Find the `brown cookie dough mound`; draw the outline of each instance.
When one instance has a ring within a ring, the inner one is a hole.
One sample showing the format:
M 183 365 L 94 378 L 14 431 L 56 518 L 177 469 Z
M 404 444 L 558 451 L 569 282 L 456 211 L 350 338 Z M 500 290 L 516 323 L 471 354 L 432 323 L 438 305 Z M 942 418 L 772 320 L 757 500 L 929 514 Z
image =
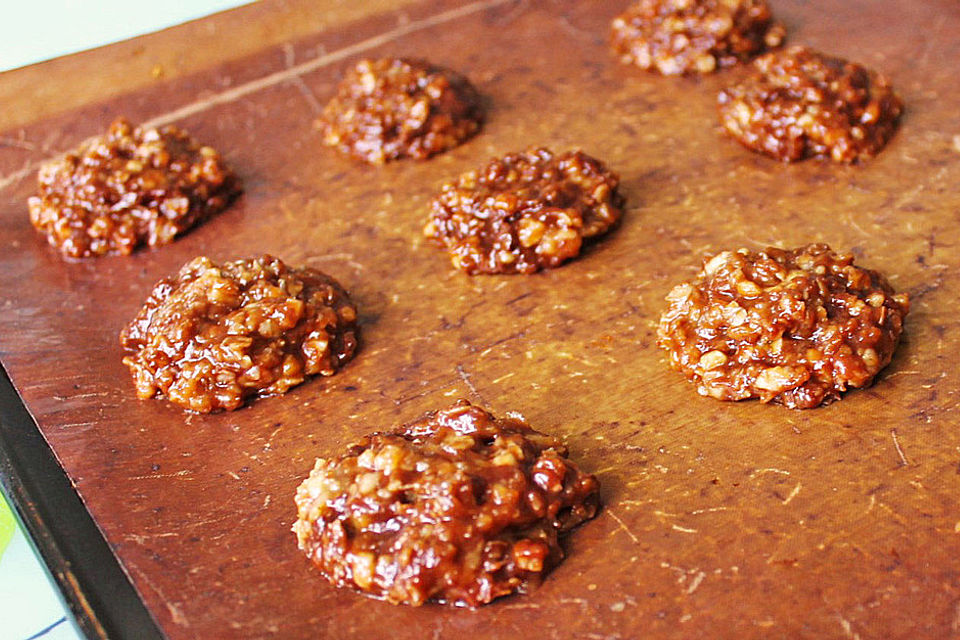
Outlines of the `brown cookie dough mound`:
M 155 246 L 172 242 L 175 237 L 226 207 L 240 191 L 239 182 L 214 149 L 200 144 L 181 129 L 171 125 L 158 128 L 135 128 L 121 117 L 111 125 L 106 135 L 91 139 L 63 157 L 41 167 L 38 177 L 39 195 L 28 199 L 31 223 L 66 257 L 78 258 L 111 254 L 128 255 L 141 244 Z
M 755 61 L 753 73 L 741 83 L 721 91 L 718 97 L 719 116 L 724 127 L 746 147 L 790 163 L 813 155 L 847 163 L 874 156 L 886 145 L 897 127 L 904 106 L 885 77 L 854 63 L 821 54 L 798 45 L 779 52 L 766 54 Z
M 773 21 L 771 12 L 765 0 L 640 0 L 612 22 L 612 42 L 614 51 L 623 63 L 657 71 L 665 75 L 675 75 L 693 72 L 708 73 L 746 60 L 767 48 L 780 46 L 786 33 L 783 26 Z
M 121 345 L 128 354 L 122 361 L 130 368 L 139 398 L 150 398 L 159 393 L 183 408 L 202 413 L 239 408 L 247 397 L 282 394 L 312 374 L 332 375 L 353 356 L 357 343 L 357 312 L 345 290 L 332 278 L 312 268 L 292 268 L 270 255 L 255 259 L 239 260 L 219 265 L 202 256 L 186 264 L 175 277 L 163 279 L 157 285 L 134 321 L 120 334 Z
M 483 118 L 483 111 L 479 94 L 464 76 L 421 60 L 398 58 L 385 58 L 377 60 L 363 60 L 347 72 L 335 96 L 326 106 L 317 124 L 322 133 L 324 143 L 373 164 L 382 164 L 388 161 L 406 157 L 425 159 L 458 145 L 478 132 Z
M 657 344 L 668 352 L 670 364 L 697 385 L 698 392 L 724 401 L 757 398 L 800 409 L 811 408 L 837 399 L 849 387 L 864 387 L 889 363 L 900 338 L 903 321 L 910 308 L 907 294 L 895 295 L 887 280 L 876 272 L 854 266 L 852 256 L 833 253 L 827 245 L 813 244 L 789 251 L 771 247 L 760 253 L 746 250 L 725 251 L 707 260 L 696 280 L 676 286 L 667 297 L 670 306 L 660 319 Z
M 450 409 L 433 413 L 397 431 L 368 435 L 335 459 L 320 459 L 297 492 L 298 519 L 293 527 L 301 548 L 333 585 L 353 587 L 392 603 L 420 605 L 429 600 L 473 607 L 538 584 L 544 574 L 564 557 L 557 537 L 596 515 L 599 503 L 598 482 L 567 459 L 567 449 L 555 439 L 535 431 L 519 418 L 498 419 L 462 400 Z
M 598 160 L 578 150 L 557 155 L 542 147 L 522 153 L 513 153 L 491 161 L 484 168 L 462 174 L 457 181 L 444 184 L 440 194 L 432 201 L 430 218 L 423 231 L 425 236 L 442 242 L 448 249 L 454 266 L 470 274 L 532 273 L 544 268 L 556 267 L 579 254 L 583 240 L 605 234 L 620 218 L 624 201 L 617 191 L 619 177 Z

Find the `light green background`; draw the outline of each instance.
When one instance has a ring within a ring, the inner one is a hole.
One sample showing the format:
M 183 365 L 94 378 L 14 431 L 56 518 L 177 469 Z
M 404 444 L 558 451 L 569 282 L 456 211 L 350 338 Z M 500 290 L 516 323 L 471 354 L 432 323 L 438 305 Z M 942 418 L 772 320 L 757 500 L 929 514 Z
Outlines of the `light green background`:
M 12 514 L 2 494 L 0 494 L 0 557 L 2 557 L 3 552 L 7 547 L 14 533 L 16 525 Z

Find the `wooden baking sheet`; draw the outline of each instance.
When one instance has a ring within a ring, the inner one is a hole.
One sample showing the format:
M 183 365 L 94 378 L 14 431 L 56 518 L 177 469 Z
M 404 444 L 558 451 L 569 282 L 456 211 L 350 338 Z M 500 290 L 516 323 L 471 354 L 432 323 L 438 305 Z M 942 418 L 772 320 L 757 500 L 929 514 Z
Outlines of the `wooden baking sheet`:
M 332 0 L 296 3 L 275 1 L 86 55 L 81 73 L 69 59 L 0 75 L 0 93 L 39 85 L 36 104 L 20 97 L 0 138 L 0 361 L 145 603 L 169 638 L 500 638 L 524 634 L 547 638 L 960 638 L 960 478 L 958 284 L 960 277 L 960 92 L 954 63 L 960 58 L 960 5 L 951 0 L 772 0 L 791 40 L 859 61 L 888 74 L 908 106 L 900 131 L 879 158 L 853 168 L 812 161 L 789 167 L 745 151 L 716 127 L 715 94 L 734 74 L 667 79 L 620 66 L 607 51 L 608 22 L 627 2 L 517 1 L 372 3 L 351 12 Z M 294 490 L 317 455 L 329 455 L 365 432 L 412 419 L 464 396 L 500 414 L 519 410 L 537 428 L 565 437 L 575 458 L 601 479 L 605 510 L 567 540 L 568 558 L 534 594 L 501 600 L 479 610 L 397 607 L 331 588 L 298 552 L 292 532 Z M 750 402 L 731 404 L 703 398 L 665 366 L 655 345 L 655 324 L 670 286 L 694 273 L 705 251 L 813 242 L 853 251 L 861 264 L 884 271 L 913 301 L 903 343 L 877 384 L 828 407 L 802 412 Z M 362 312 L 363 350 L 342 372 L 230 414 L 190 416 L 160 400 L 137 401 L 116 340 L 155 282 L 198 254 L 221 260 L 263 253 L 324 269 L 349 287 Z M 37 163 L 101 131 L 120 113 L 136 121 L 175 122 L 221 151 L 246 182 L 238 204 L 168 247 L 127 257 L 64 263 L 30 227 L 26 207 Z M 496 155 L 531 145 L 585 149 L 619 170 L 629 209 L 619 230 L 561 269 L 529 277 L 468 277 L 452 271 L 444 253 L 419 240 L 426 207 L 439 183 Z M 346 65 L 358 56 L 415 55 L 465 72 L 490 100 L 490 117 L 480 137 L 434 160 L 367 167 L 322 148 L 311 123 Z M 238 15 L 257 20 L 264 46 L 250 44 Z M 63 111 L 56 106 L 83 91 L 100 97 Z M 207 47 L 213 63 L 186 51 Z

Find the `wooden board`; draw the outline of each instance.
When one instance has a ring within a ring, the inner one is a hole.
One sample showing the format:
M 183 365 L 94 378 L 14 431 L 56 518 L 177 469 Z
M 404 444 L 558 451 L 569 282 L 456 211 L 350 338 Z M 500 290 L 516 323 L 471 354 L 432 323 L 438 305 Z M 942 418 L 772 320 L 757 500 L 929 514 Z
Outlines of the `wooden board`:
M 89 54 L 82 74 L 63 61 L 0 75 L 0 89 L 41 79 L 67 96 L 78 86 L 101 86 L 98 100 L 58 113 L 49 90 L 34 119 L 23 104 L 0 142 L 0 358 L 51 447 L 151 612 L 169 638 L 498 638 L 527 633 L 546 638 L 733 637 L 960 638 L 960 398 L 958 392 L 960 241 L 960 91 L 953 62 L 960 58 L 960 6 L 950 0 L 904 3 L 887 0 L 782 0 L 772 3 L 793 41 L 862 62 L 888 74 L 908 106 L 901 130 L 879 158 L 855 168 L 811 161 L 788 167 L 748 152 L 717 130 L 715 93 L 732 75 L 668 79 L 619 66 L 606 51 L 607 25 L 626 2 L 518 1 L 375 3 L 306 34 L 294 27 L 340 5 L 322 2 L 265 2 L 243 13 L 290 32 L 257 50 L 222 35 L 221 27 L 245 23 L 233 13 L 199 22 L 215 44 L 174 31 L 145 39 L 137 55 L 126 45 Z M 298 552 L 291 532 L 294 490 L 317 455 L 330 455 L 363 433 L 414 418 L 461 396 L 501 413 L 519 410 L 539 429 L 564 436 L 578 461 L 601 478 L 605 510 L 568 539 L 569 557 L 534 594 L 502 600 L 476 611 L 391 606 L 329 587 Z M 733 404 L 701 398 L 662 362 L 653 335 L 666 291 L 695 272 L 705 251 L 814 241 L 854 251 L 861 264 L 884 271 L 914 301 L 902 346 L 876 385 L 825 408 L 802 412 L 750 402 Z M 162 401 L 137 401 L 116 338 L 156 281 L 199 253 L 223 260 L 262 252 L 323 269 L 349 286 L 362 312 L 363 351 L 343 372 L 227 415 L 189 416 Z M 246 193 L 234 207 L 165 249 L 129 256 L 65 264 L 30 227 L 25 206 L 38 162 L 100 131 L 119 113 L 139 121 L 176 122 L 222 152 L 246 181 Z M 574 263 L 534 277 L 468 277 L 451 271 L 444 253 L 419 240 L 427 204 L 439 183 L 496 155 L 537 144 L 583 148 L 619 170 L 630 207 L 620 228 Z M 490 100 L 490 117 L 482 136 L 434 160 L 368 168 L 322 148 L 311 123 L 347 63 L 361 55 L 418 55 L 467 73 Z M 213 67 L 197 55 L 172 78 L 117 78 L 103 70 L 124 55 L 165 58 L 193 46 L 218 49 Z

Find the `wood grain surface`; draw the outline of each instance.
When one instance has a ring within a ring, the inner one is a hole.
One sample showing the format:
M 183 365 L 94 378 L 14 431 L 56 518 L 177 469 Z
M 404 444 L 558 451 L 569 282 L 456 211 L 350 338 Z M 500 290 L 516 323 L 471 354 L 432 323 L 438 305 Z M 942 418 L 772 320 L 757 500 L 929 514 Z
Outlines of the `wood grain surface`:
M 952 0 L 773 0 L 790 40 L 862 62 L 888 74 L 908 106 L 900 131 L 879 158 L 853 168 L 814 161 L 788 167 L 746 151 L 718 131 L 714 96 L 736 71 L 703 78 L 665 78 L 621 66 L 607 53 L 608 22 L 627 2 L 515 1 L 380 3 L 309 33 L 289 18 L 290 3 L 266 1 L 255 10 L 262 30 L 281 30 L 260 47 L 226 37 L 232 13 L 199 22 L 224 49 L 211 68 L 200 64 L 152 82 L 112 75 L 118 59 L 133 55 L 128 43 L 85 55 L 82 69 L 63 61 L 0 75 L 0 93 L 19 83 L 45 87 L 37 105 L 20 100 L 0 140 L 0 360 L 143 599 L 170 638 L 500 638 L 524 634 L 547 638 L 960 638 L 960 440 L 957 354 L 960 350 L 960 127 L 955 63 L 960 57 L 960 6 Z M 294 490 L 318 455 L 327 456 L 366 432 L 409 420 L 463 396 L 500 413 L 519 410 L 536 428 L 565 437 L 575 459 L 601 479 L 605 510 L 567 539 L 568 557 L 533 595 L 504 599 L 478 610 L 395 607 L 330 587 L 298 552 L 292 532 Z M 856 253 L 859 264 L 881 270 L 914 301 L 900 350 L 876 384 L 825 408 L 801 412 L 752 402 L 722 403 L 701 397 L 661 360 L 653 335 L 665 293 L 695 272 L 704 253 L 737 247 L 792 246 L 813 241 Z M 348 286 L 361 310 L 363 350 L 342 372 L 229 414 L 191 417 L 161 400 L 137 401 L 116 338 L 156 281 L 200 253 L 221 260 L 263 253 L 326 270 Z M 176 122 L 221 151 L 246 182 L 246 193 L 235 206 L 166 248 L 129 257 L 64 263 L 29 226 L 26 206 L 37 163 L 98 132 L 120 113 L 138 121 Z M 428 202 L 441 182 L 504 152 L 545 144 L 559 150 L 580 146 L 620 172 L 629 207 L 619 230 L 561 269 L 530 277 L 468 277 L 451 270 L 445 253 L 419 240 Z M 490 117 L 481 136 L 431 161 L 367 167 L 322 148 L 311 123 L 346 65 L 360 55 L 417 55 L 466 73 L 489 99 Z M 141 40 L 150 56 L 168 57 L 204 44 L 166 35 Z M 91 84 L 102 88 L 95 100 L 58 112 L 57 98 Z M 339 3 L 324 0 L 300 5 L 308 24 Z

